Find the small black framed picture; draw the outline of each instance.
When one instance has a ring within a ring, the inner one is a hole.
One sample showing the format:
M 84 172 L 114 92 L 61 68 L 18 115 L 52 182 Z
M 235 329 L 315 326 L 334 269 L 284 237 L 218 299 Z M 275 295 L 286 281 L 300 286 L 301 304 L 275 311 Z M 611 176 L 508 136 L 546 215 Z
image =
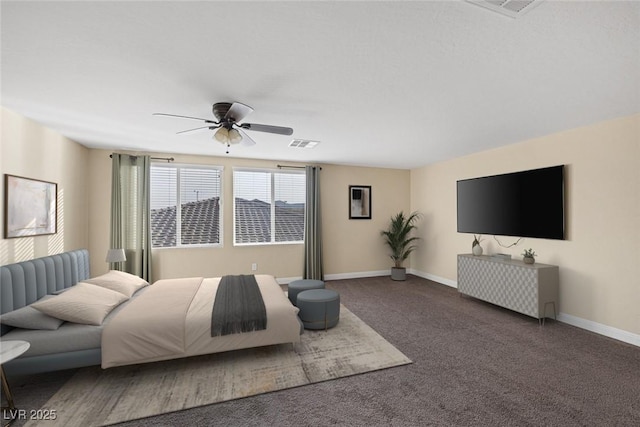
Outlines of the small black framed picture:
M 349 219 L 371 219 L 371 186 L 355 185 L 349 185 Z

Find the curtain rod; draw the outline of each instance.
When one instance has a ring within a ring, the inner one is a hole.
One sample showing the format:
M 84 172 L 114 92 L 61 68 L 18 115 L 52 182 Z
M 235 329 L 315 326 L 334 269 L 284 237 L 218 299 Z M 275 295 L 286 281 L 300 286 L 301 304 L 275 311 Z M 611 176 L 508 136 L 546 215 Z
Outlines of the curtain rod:
M 151 160 L 164 160 L 168 162 L 171 162 L 175 160 L 173 157 L 168 158 L 158 157 L 150 157 Z M 112 158 L 112 154 L 110 154 L 109 157 Z
M 278 163 L 277 167 L 280 169 L 286 168 L 293 169 L 305 169 L 305 166 L 297 166 L 279 165 Z M 323 168 L 316 166 L 313 167 L 318 167 L 321 171 L 322 169 Z

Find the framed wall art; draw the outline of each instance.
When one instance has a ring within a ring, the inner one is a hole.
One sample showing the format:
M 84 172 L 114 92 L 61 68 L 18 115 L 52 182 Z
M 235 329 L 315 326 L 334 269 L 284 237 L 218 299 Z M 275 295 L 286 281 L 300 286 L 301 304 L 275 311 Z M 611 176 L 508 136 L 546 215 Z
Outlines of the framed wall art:
M 349 185 L 349 219 L 371 219 L 371 186 L 353 185 Z
M 38 180 L 5 174 L 4 178 L 4 238 L 13 238 L 42 235 L 53 234 L 57 233 L 57 183 Z

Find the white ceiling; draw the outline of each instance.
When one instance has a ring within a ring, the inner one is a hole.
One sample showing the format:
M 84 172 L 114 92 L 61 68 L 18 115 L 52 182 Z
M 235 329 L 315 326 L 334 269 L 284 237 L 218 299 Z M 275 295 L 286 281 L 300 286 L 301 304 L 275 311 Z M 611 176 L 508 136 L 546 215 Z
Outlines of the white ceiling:
M 371 2 L 212 2 L 131 2 L 1 1 L 1 104 L 90 147 L 225 156 L 225 147 L 212 139 L 209 129 L 176 136 L 177 131 L 199 126 L 198 121 L 152 116 L 155 111 L 213 119 L 210 105 L 220 101 L 240 101 L 256 109 L 245 121 L 293 127 L 294 137 L 322 141 L 312 150 L 288 148 L 291 137 L 251 132 L 255 147 L 232 147 L 230 155 L 236 157 L 404 168 L 412 168 L 596 122 L 640 112 L 640 2 L 600 1 L 546 1 L 516 20 L 463 1 Z

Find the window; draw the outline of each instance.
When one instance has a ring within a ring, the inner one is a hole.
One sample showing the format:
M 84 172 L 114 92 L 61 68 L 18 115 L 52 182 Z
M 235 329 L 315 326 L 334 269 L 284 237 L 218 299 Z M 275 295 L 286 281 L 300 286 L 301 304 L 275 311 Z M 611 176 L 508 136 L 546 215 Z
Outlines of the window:
M 246 170 L 236 169 L 233 174 L 234 208 L 234 241 L 236 245 L 247 244 L 300 243 L 304 241 L 304 221 L 306 178 L 304 172 L 289 172 L 258 170 Z
M 211 245 L 219 245 L 221 241 L 221 188 L 222 168 L 190 165 L 167 165 L 151 165 L 151 213 L 152 241 L 153 247 L 181 247 Z M 180 209 L 175 208 L 180 205 Z

